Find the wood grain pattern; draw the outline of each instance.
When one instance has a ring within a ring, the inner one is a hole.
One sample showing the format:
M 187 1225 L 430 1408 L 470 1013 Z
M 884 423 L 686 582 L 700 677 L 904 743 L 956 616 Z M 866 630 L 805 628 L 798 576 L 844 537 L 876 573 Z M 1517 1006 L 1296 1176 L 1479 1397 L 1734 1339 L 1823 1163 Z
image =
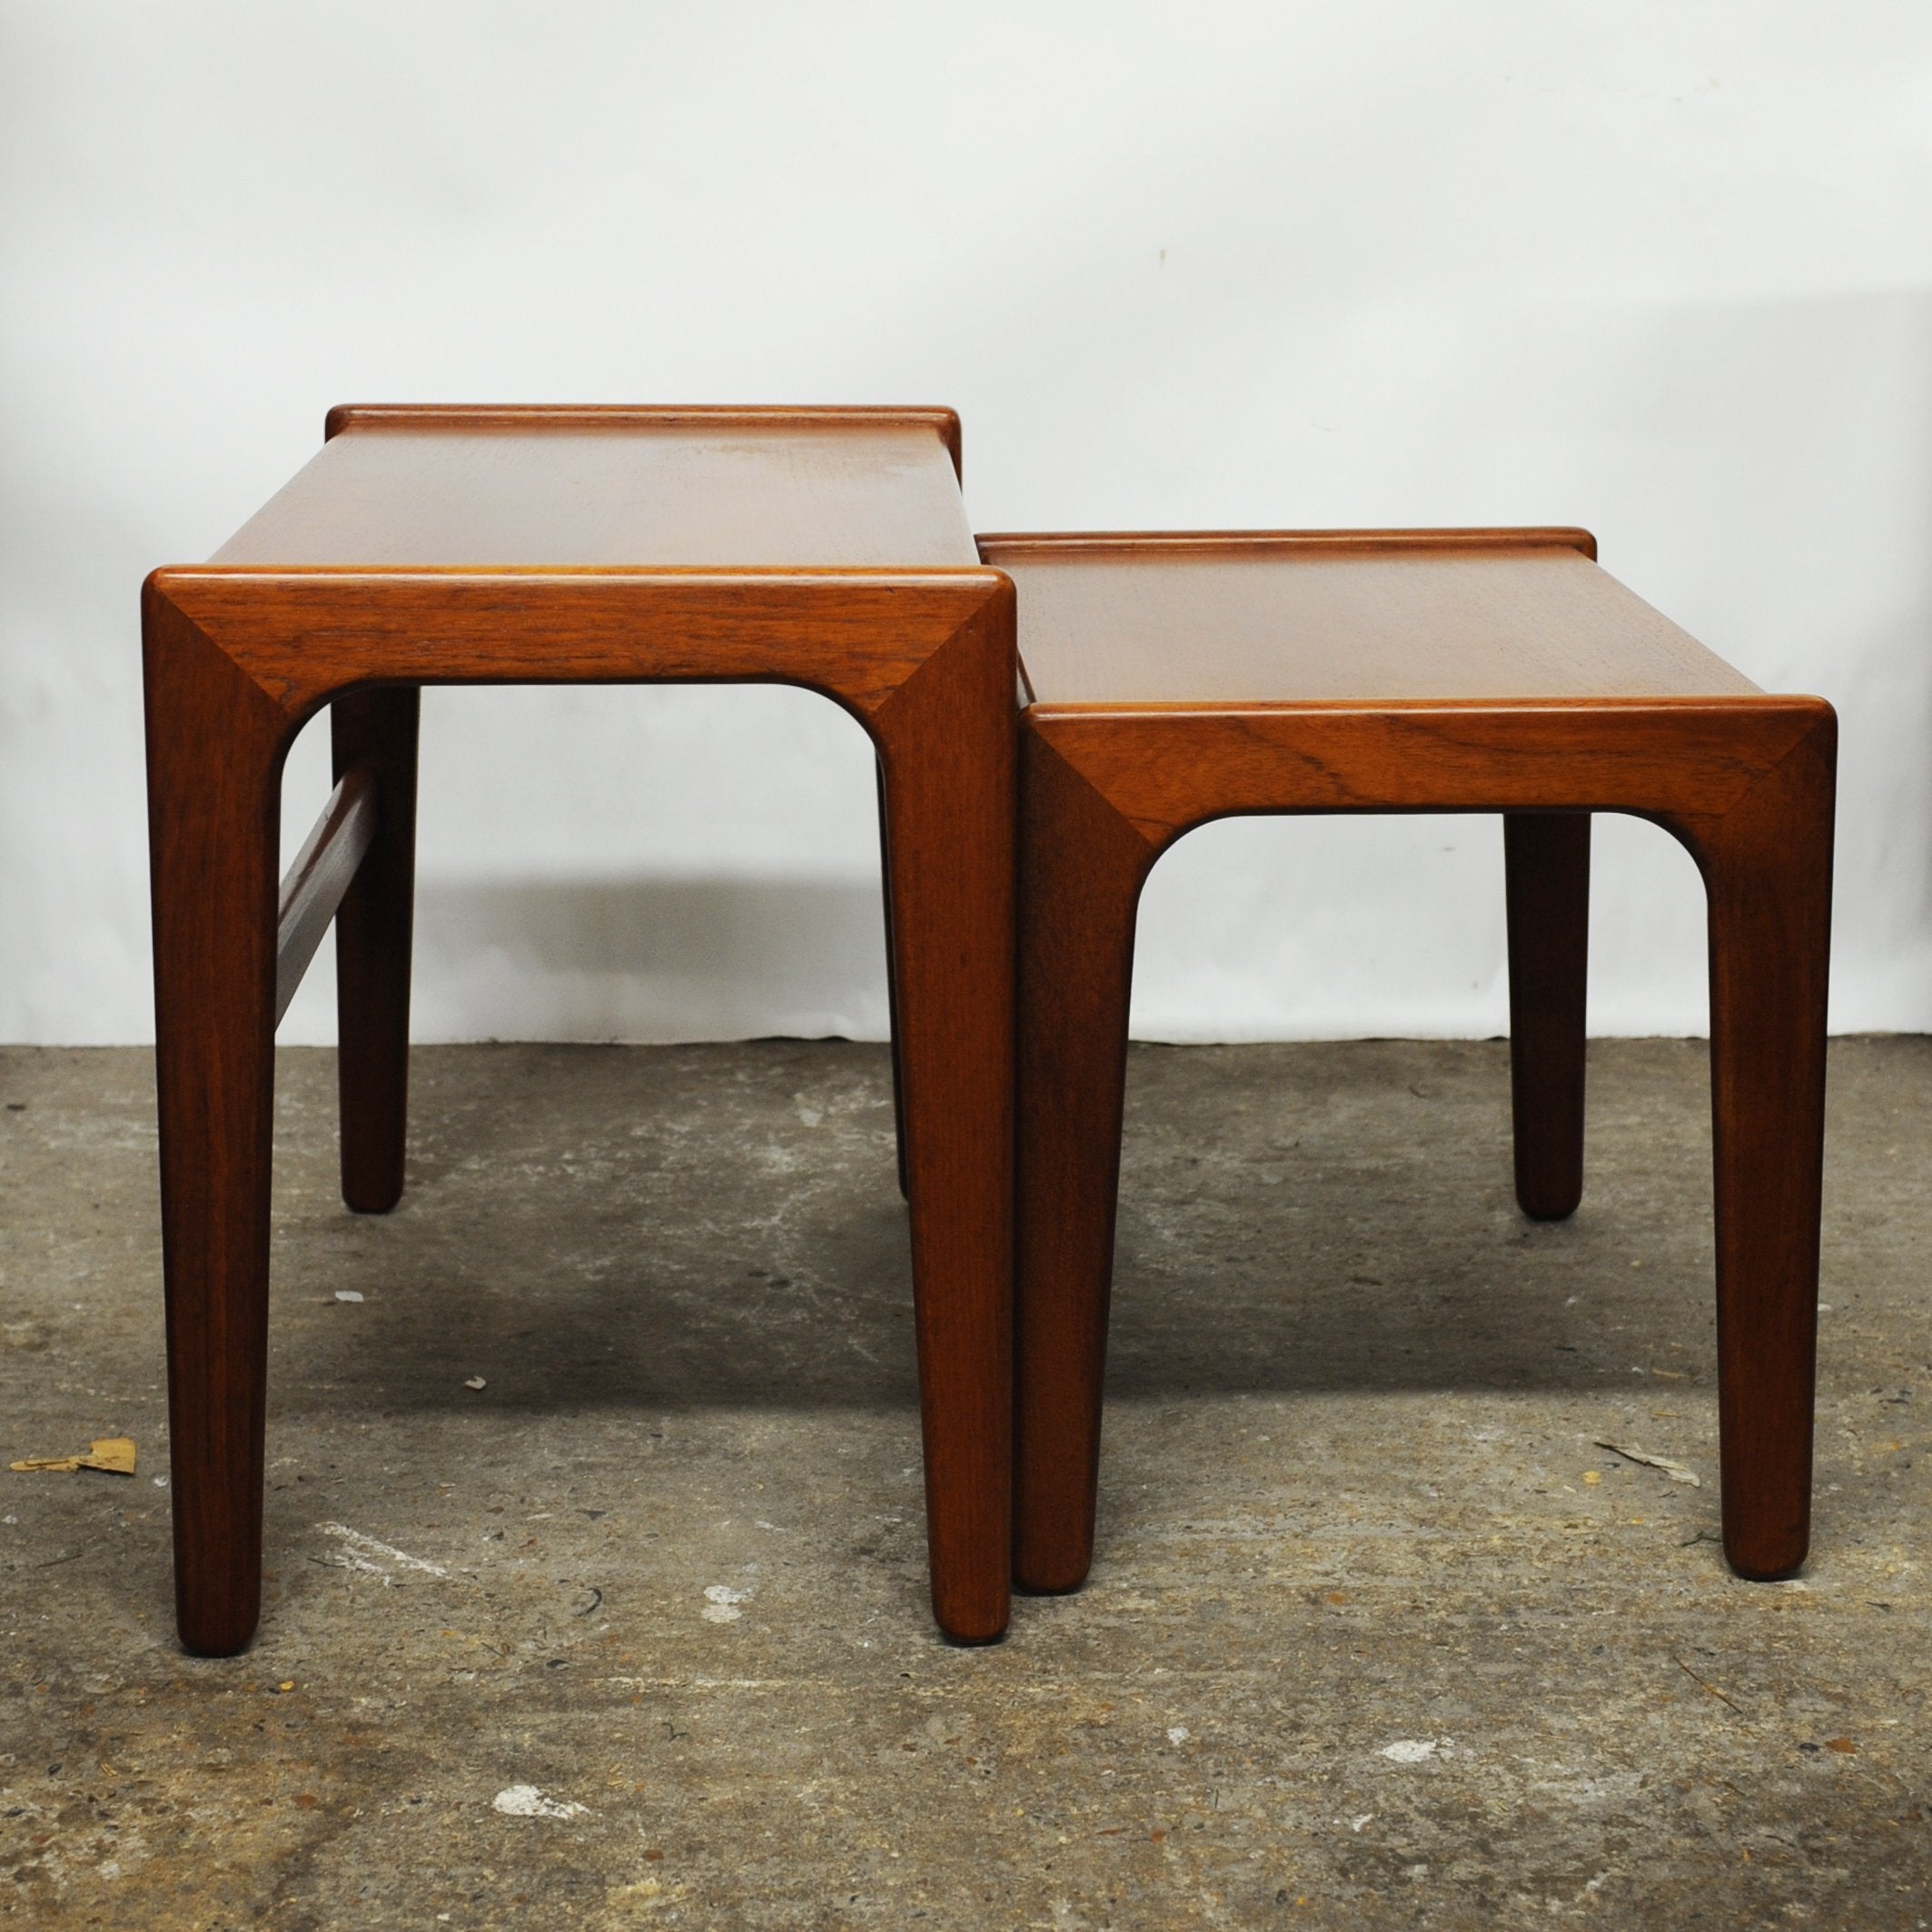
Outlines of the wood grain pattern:
M 982 540 L 1018 588 L 1022 657 L 1036 694 L 1022 729 L 1016 1557 L 1019 1580 L 1038 1590 L 1075 1588 L 1091 1562 L 1134 905 L 1154 857 L 1188 829 L 1219 817 L 1258 812 L 1493 811 L 1507 814 L 1519 1189 L 1528 1213 L 1569 1213 L 1580 1187 L 1590 812 L 1616 809 L 1654 818 L 1683 840 L 1701 867 L 1709 897 L 1725 1551 L 1742 1575 L 1788 1575 L 1807 1551 L 1836 718 L 1820 698 L 1765 695 L 1675 632 L 1549 531 L 1522 546 L 1486 531 L 1471 558 L 1456 559 L 1442 535 L 1356 536 L 1321 561 L 1329 628 L 1308 628 L 1282 649 L 1281 613 L 1309 609 L 1307 539 L 1270 537 L 1239 556 L 1239 539 Z M 1495 622 L 1481 631 L 1449 625 L 1474 582 Z M 1185 612 L 1168 662 L 1156 661 L 1161 623 Z M 1560 654 L 1570 619 L 1581 628 L 1580 664 L 1566 669 Z M 1528 689 L 1499 689 L 1513 663 Z
M 948 568 L 978 564 L 938 412 L 850 416 L 821 412 L 350 411 L 312 461 L 216 553 L 215 563 L 357 567 L 540 567 Z
M 1706 884 L 1709 909 L 1720 1451 L 1725 1551 L 1733 1568 L 1749 1578 L 1788 1577 L 1803 1565 L 1809 1539 L 1837 739 L 1836 719 L 1826 712 L 1812 732 L 1726 813 L 1664 817 L 1697 861 Z
M 755 425 L 557 426 L 520 438 L 517 423 L 378 426 L 350 411 L 328 450 L 381 449 L 421 481 L 421 443 L 455 450 L 478 433 L 490 451 L 475 461 L 513 497 L 505 453 L 582 441 L 704 444 L 721 465 L 703 485 L 715 499 L 688 527 L 758 529 L 758 545 L 832 532 L 804 562 L 819 564 L 843 542 L 857 450 L 890 479 L 878 550 L 916 551 L 883 568 L 689 569 L 660 554 L 607 569 L 497 561 L 461 569 L 335 568 L 312 558 L 156 571 L 143 593 L 178 1622 L 188 1649 L 223 1655 L 247 1644 L 259 1615 L 280 775 L 288 744 L 307 716 L 332 705 L 337 771 L 367 766 L 377 784 L 375 836 L 339 911 L 344 1199 L 381 1213 L 401 1187 L 418 688 L 433 682 L 787 681 L 822 692 L 859 717 L 877 746 L 889 838 L 890 923 L 920 1361 L 934 1611 L 959 1641 L 987 1641 L 1005 1630 L 1010 1590 L 1015 659 L 1013 588 L 929 515 L 932 474 L 953 489 L 942 424 Z M 353 524 L 336 481 L 360 486 L 356 457 L 251 530 L 270 549 Z M 413 554 L 462 514 L 397 490 L 395 543 Z M 677 551 L 683 525 L 643 518 L 641 548 Z M 516 513 L 530 543 L 546 530 L 542 489 Z M 801 451 L 814 451 L 796 484 L 805 509 L 776 501 Z M 745 489 L 718 494 L 738 458 Z M 529 474 L 557 482 L 538 455 Z
M 1140 834 L 1038 729 L 1021 730 L 1018 1134 L 1017 1159 L 1015 1580 L 1033 1591 L 1068 1591 L 1084 1580 L 1092 1560 L 1136 905 L 1155 853 Z
M 1225 533 L 1107 542 L 1065 536 L 1044 544 L 982 538 L 981 554 L 1015 577 L 1025 614 L 1024 665 L 1035 700 L 1051 706 L 1190 706 L 1721 697 L 1754 694 L 1757 688 L 1591 562 L 1581 531 L 1394 533 L 1278 533 L 1241 540 Z
M 169 1377 L 171 1488 L 177 1622 L 183 1645 L 201 1654 L 229 1654 L 247 1644 L 259 1618 L 269 1255 L 280 768 L 292 731 L 287 717 L 150 582 L 143 605 L 156 1025 L 156 1073 Z
M 635 567 L 621 570 L 385 570 L 202 565 L 164 570 L 150 580 L 176 610 L 220 639 L 224 654 L 277 706 L 301 720 L 343 691 L 372 684 L 518 684 L 659 681 L 788 682 L 821 692 L 867 721 L 1003 580 L 992 570 L 706 570 Z
M 873 715 L 887 789 L 894 986 L 918 1348 L 929 1551 L 935 1613 L 943 1630 L 959 1641 L 986 1641 L 1005 1630 L 1010 1602 L 1012 1531 L 1012 1410 L 1016 747 L 1014 617 L 1011 586 L 996 575 L 948 641 Z
M 1253 812 L 1475 811 L 1551 808 L 1722 814 L 1830 714 L 1819 698 L 1764 697 L 1743 702 L 1693 699 L 1586 703 L 1316 705 L 1204 710 L 1031 708 L 1027 720 L 1130 819 L 1154 850 L 1210 818 Z

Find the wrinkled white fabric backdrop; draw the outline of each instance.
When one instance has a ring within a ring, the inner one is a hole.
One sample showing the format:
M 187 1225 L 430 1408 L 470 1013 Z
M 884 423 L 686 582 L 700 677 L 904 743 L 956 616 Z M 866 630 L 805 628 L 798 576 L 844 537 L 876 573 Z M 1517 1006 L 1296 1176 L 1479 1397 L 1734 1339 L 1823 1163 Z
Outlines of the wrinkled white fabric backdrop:
M 135 593 L 150 566 L 203 557 L 314 448 L 336 400 L 916 401 L 963 411 L 969 509 L 978 528 L 1580 521 L 1598 531 L 1607 566 L 1763 684 L 1828 695 L 1844 729 L 1834 1025 L 1932 1028 L 1932 12 L 1918 0 L 1640 0 L 1587 10 L 1535 0 L 1043 6 L 315 4 L 15 0 L 0 15 L 5 302 L 0 303 L 0 1039 L 132 1042 L 151 1034 Z M 425 700 L 417 1035 L 662 1038 L 884 1031 L 871 763 L 858 728 L 821 699 L 783 689 L 434 692 Z M 1197 832 L 1158 867 L 1143 910 L 1135 1026 L 1165 1038 L 1496 1033 L 1504 1024 L 1500 832 L 1492 820 L 1232 821 Z M 1695 1032 L 1705 1020 L 1700 890 L 1689 859 L 1651 827 L 1600 820 L 1592 953 L 1594 1031 Z M 289 838 L 299 838 L 324 790 L 322 732 L 311 728 L 290 762 Z M 283 1037 L 332 1036 L 327 947 Z

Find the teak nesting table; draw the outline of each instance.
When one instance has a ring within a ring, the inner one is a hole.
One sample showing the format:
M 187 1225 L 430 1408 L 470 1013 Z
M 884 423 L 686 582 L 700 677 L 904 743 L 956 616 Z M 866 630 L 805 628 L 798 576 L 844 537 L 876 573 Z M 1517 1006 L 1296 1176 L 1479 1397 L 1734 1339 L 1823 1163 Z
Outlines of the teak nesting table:
M 986 1640 L 1005 1628 L 1009 1602 L 1015 655 L 1011 583 L 978 561 L 957 487 L 958 421 L 949 411 L 346 410 L 332 413 L 325 447 L 207 566 L 156 571 L 143 600 L 177 1613 L 189 1650 L 223 1655 L 246 1645 L 259 1618 L 274 1026 L 332 912 L 337 919 L 342 1176 L 350 1206 L 381 1213 L 395 1203 L 402 1180 L 418 689 L 427 684 L 774 679 L 819 689 L 857 716 L 877 745 L 890 853 L 888 898 L 923 1409 L 931 1573 L 936 1618 L 955 1638 Z M 277 898 L 280 775 L 289 741 L 322 704 L 332 705 L 336 793 Z
M 1134 908 L 1154 858 L 1191 827 L 1234 812 L 1492 811 L 1504 814 L 1518 1199 L 1532 1216 L 1568 1214 L 1580 1191 L 1590 813 L 1649 816 L 1689 847 L 1709 888 L 1725 1551 L 1746 1575 L 1788 1574 L 1808 1540 L 1835 724 L 1821 700 L 1764 694 L 1599 570 L 1579 530 L 972 538 L 957 492 L 958 421 L 947 410 L 365 409 L 332 411 L 323 451 L 207 565 L 154 572 L 143 599 L 177 1613 L 189 1649 L 224 1655 L 246 1645 L 259 1618 L 274 1027 L 332 916 L 337 926 L 342 1191 L 352 1209 L 386 1212 L 403 1184 L 418 694 L 423 684 L 770 680 L 817 689 L 857 716 L 878 750 L 901 1169 L 910 1207 L 933 1606 L 949 1636 L 984 1641 L 1006 1628 L 1010 1575 L 1040 1590 L 1076 1586 L 1091 1560 Z M 282 761 L 294 733 L 330 705 L 336 788 L 287 879 L 276 881 Z
M 1040 1590 L 1075 1587 L 1091 1561 L 1134 910 L 1149 867 L 1174 838 L 1211 818 L 1253 812 L 1503 812 L 1518 1200 L 1532 1217 L 1568 1215 L 1581 1192 L 1589 816 L 1595 809 L 1651 817 L 1683 841 L 1702 871 L 1709 900 L 1722 1495 L 1726 1556 L 1746 1576 L 1786 1575 L 1804 1560 L 1808 1531 L 1836 718 L 1822 699 L 1768 696 L 1599 570 L 1585 531 L 1519 530 L 982 537 L 980 552 L 1016 580 L 1027 697 L 1021 742 L 1017 1580 Z

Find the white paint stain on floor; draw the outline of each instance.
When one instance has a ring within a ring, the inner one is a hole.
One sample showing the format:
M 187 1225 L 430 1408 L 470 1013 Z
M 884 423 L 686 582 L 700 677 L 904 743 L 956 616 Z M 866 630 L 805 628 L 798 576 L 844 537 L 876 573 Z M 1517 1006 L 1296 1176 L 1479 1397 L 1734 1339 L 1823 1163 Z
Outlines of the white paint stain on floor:
M 386 1585 L 394 1583 L 393 1569 L 400 1569 L 447 1579 L 448 1571 L 441 1566 L 418 1558 L 339 1522 L 324 1521 L 315 1527 L 343 1546 L 337 1560 L 342 1567 L 381 1578 Z
M 525 1783 L 504 1788 L 492 1800 L 492 1810 L 509 1817 L 567 1819 L 585 1814 L 588 1808 L 580 1804 L 549 1798 L 539 1788 Z
M 1427 1761 L 1447 1748 L 1449 1740 L 1403 1739 L 1393 1741 L 1381 1749 L 1380 1755 L 1400 1764 L 1411 1765 Z
M 724 1584 L 714 1584 L 706 1587 L 703 1593 L 706 1601 L 699 1613 L 708 1621 L 722 1624 L 737 1620 L 743 1615 L 739 1606 L 749 1600 L 753 1593 L 749 1589 L 738 1590 Z

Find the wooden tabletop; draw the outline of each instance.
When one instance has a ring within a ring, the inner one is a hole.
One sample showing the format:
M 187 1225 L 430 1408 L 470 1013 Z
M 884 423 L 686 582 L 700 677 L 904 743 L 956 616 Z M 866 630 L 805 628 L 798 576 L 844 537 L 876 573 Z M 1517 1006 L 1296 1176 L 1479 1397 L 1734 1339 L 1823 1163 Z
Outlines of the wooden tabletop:
M 1207 534 L 1196 536 L 992 536 L 980 539 L 981 556 L 1015 579 L 1024 670 L 1036 703 L 1074 708 L 1281 706 L 1299 703 L 1536 700 L 1752 696 L 1759 689 L 1596 566 L 1582 531 Z
M 334 411 L 330 439 L 309 464 L 216 553 L 213 562 L 252 566 L 504 569 L 647 566 L 768 569 L 976 567 L 978 560 L 958 492 L 956 418 L 945 410 L 418 409 L 379 407 Z

